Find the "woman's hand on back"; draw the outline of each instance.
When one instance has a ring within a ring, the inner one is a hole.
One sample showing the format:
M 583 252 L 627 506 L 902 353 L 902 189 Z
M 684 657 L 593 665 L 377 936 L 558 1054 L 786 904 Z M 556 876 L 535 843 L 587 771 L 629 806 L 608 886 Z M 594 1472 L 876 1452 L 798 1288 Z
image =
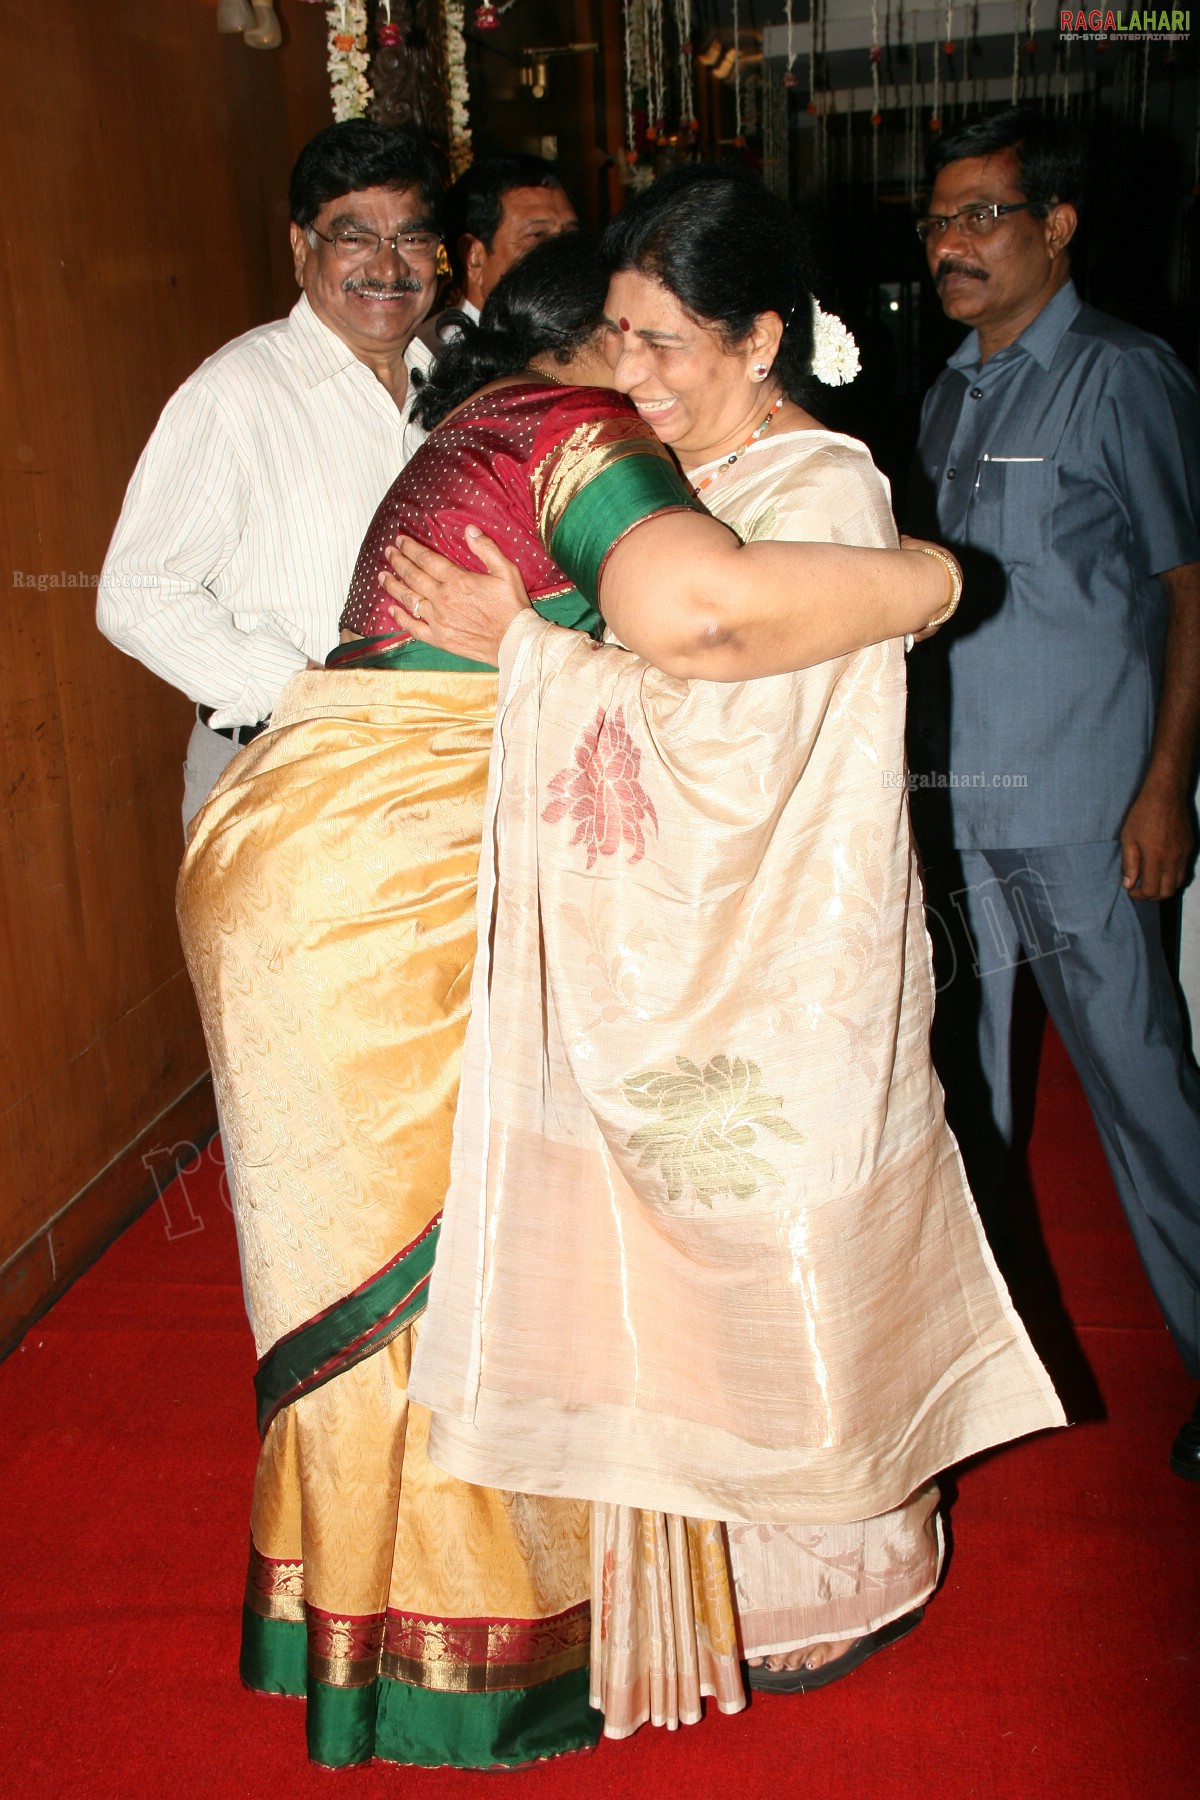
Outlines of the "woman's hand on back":
M 395 621 L 417 639 L 469 660 L 497 665 L 502 637 L 515 619 L 531 605 L 518 568 L 475 526 L 465 531 L 469 549 L 485 566 L 485 572 L 465 569 L 440 554 L 404 537 L 385 552 L 394 574 L 380 574 L 380 583 L 394 603 L 389 609 Z

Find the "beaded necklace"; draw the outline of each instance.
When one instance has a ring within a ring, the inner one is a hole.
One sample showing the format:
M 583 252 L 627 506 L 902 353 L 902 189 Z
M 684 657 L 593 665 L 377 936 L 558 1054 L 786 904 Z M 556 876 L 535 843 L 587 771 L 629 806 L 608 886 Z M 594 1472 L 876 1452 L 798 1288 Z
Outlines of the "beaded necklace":
M 693 494 L 697 497 L 716 480 L 728 467 L 732 465 L 768 430 L 775 416 L 782 406 L 784 397 L 780 395 L 773 404 L 768 413 L 746 441 L 733 453 L 724 458 L 715 470 L 698 483 L 692 485 Z

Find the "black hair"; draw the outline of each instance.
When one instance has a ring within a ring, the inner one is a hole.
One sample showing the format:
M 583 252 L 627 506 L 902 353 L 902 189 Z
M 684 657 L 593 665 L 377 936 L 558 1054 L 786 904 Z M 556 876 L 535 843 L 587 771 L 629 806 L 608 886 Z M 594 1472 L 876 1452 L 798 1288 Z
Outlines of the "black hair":
M 990 157 L 1013 149 L 1017 155 L 1020 189 L 1034 215 L 1043 218 L 1055 203 L 1067 203 L 1080 210 L 1084 199 L 1086 162 L 1082 140 L 1074 127 L 1031 106 L 1019 106 L 976 119 L 936 140 L 927 156 L 926 173 L 931 188 L 940 169 L 961 159 Z
M 479 238 L 490 253 L 502 216 L 504 194 L 515 188 L 558 188 L 562 185 L 554 165 L 537 155 L 526 153 L 514 153 L 483 158 L 472 164 L 447 191 L 444 207 L 445 239 L 455 281 L 461 286 L 465 273 L 458 246 L 463 234 Z
M 521 371 L 533 356 L 550 353 L 563 365 L 598 331 L 604 312 L 608 280 L 592 233 L 573 231 L 542 241 L 510 268 L 487 297 L 478 326 L 464 319 L 461 335 L 443 349 L 422 381 L 412 376 L 417 391 L 412 415 L 427 431 L 486 382 Z
M 813 322 L 810 264 L 806 235 L 785 204 L 750 173 L 735 166 L 701 166 L 669 172 L 629 202 L 605 232 L 601 253 L 610 271 L 636 270 L 661 282 L 700 325 L 715 329 L 730 348 L 745 341 L 761 313 L 774 311 L 785 327 L 771 373 L 789 399 L 799 400 L 807 390 L 813 354 Z
M 320 131 L 303 147 L 293 168 L 289 188 L 290 219 L 301 228 L 311 227 L 324 204 L 341 196 L 372 187 L 396 189 L 416 187 L 436 226 L 440 217 L 442 190 L 437 166 L 426 138 L 413 128 L 390 128 L 360 118 L 331 124 Z

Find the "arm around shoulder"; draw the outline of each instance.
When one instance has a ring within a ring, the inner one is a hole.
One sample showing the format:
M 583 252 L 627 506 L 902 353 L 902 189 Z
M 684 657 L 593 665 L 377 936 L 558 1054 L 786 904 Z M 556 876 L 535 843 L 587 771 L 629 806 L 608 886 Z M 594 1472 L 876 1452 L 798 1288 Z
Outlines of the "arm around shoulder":
M 949 591 L 946 563 L 909 549 L 865 549 L 825 543 L 755 542 L 744 545 L 724 526 L 702 514 L 682 513 L 654 517 L 630 531 L 612 551 L 602 577 L 600 608 L 614 632 L 629 648 L 669 674 L 691 679 L 738 681 L 810 667 L 885 640 L 920 631 L 944 609 Z

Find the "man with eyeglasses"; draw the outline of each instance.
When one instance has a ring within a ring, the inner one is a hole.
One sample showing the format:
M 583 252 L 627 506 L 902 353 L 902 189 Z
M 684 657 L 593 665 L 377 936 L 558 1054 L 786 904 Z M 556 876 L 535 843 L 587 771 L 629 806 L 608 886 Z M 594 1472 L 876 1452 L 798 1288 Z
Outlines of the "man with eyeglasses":
M 932 195 L 917 228 L 944 311 L 972 330 L 925 398 L 918 455 L 939 538 L 962 557 L 966 586 L 958 620 L 911 658 L 910 756 L 917 827 L 927 864 L 934 936 L 944 960 L 934 1041 L 951 1115 L 985 1219 L 994 1218 L 1013 1130 L 1010 1063 L 1015 966 L 1025 957 L 1083 1084 L 1144 1269 L 1189 1374 L 1200 1379 L 1200 1081 L 1186 1057 L 1179 1006 L 1162 948 L 1158 904 L 1181 888 L 1194 847 L 1190 807 L 1200 735 L 1200 401 L 1192 378 L 1165 344 L 1080 302 L 1068 265 L 1085 173 L 1081 148 L 1065 126 L 1024 107 L 979 120 L 940 140 L 931 157 Z M 1200 1479 L 1200 1406 L 1175 1440 L 1170 1465 L 1188 1479 Z
M 363 536 L 379 501 L 422 435 L 408 426 L 411 371 L 429 366 L 430 353 L 414 336 L 433 303 L 438 269 L 440 185 L 436 167 L 420 134 L 355 120 L 326 127 L 300 151 L 290 182 L 291 243 L 300 298 L 287 318 L 254 329 L 211 355 L 169 401 L 134 473 L 101 577 L 97 614 L 101 631 L 199 704 L 183 771 L 185 827 L 236 750 L 262 730 L 289 676 L 321 661 L 337 639 L 337 623 Z

